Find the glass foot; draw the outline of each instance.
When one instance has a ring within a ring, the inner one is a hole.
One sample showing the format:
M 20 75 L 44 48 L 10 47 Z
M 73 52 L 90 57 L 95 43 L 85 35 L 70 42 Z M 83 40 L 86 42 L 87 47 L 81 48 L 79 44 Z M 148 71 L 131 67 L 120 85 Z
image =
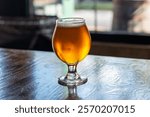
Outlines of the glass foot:
M 74 79 L 68 79 L 65 77 L 61 77 L 58 79 L 58 83 L 61 85 L 66 86 L 78 86 L 83 84 L 87 82 L 88 80 L 89 79 L 85 78 L 80 79 L 82 78 Z

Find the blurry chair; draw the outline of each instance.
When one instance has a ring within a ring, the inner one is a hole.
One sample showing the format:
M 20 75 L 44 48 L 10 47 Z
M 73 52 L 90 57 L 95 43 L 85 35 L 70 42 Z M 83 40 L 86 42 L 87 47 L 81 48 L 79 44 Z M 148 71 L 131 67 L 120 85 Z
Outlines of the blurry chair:
M 28 49 L 47 50 L 51 50 L 50 45 L 51 47 L 50 40 L 53 31 L 54 30 L 55 22 L 57 18 L 56 16 L 34 16 L 30 17 L 0 17 L 0 47 L 10 48 L 21 49 Z M 49 48 L 45 45 L 43 44 L 49 44 Z M 45 48 L 46 47 L 48 48 Z

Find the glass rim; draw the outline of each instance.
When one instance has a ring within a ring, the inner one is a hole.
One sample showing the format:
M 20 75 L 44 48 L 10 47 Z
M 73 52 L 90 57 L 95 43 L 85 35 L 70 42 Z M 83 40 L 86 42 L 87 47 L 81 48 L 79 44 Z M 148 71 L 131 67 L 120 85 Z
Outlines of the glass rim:
M 84 24 L 85 23 L 85 19 L 81 17 L 69 17 L 67 18 L 58 18 L 56 21 L 56 23 L 61 24 L 81 24 L 79 23 Z

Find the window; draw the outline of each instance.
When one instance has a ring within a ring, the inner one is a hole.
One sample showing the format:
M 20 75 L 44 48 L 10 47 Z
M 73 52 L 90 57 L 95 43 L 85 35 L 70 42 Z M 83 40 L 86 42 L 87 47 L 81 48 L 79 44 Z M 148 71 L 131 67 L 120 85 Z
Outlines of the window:
M 34 0 L 35 12 L 38 15 L 56 15 L 59 17 L 74 17 L 74 16 L 78 17 L 82 17 L 86 19 L 87 25 L 90 31 L 98 31 L 102 32 L 119 31 L 137 33 L 150 33 L 150 1 L 146 0 Z

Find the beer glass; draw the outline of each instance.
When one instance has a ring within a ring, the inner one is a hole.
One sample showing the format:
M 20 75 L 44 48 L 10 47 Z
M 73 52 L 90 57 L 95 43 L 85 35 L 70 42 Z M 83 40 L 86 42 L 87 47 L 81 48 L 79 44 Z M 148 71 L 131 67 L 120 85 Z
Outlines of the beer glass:
M 88 30 L 84 19 L 82 18 L 61 18 L 56 21 L 56 24 L 52 39 L 52 46 L 54 51 L 59 59 L 63 62 L 67 64 L 68 68 L 68 73 L 64 76 L 63 76 L 58 79 L 58 83 L 60 84 L 68 87 L 68 98 L 66 99 L 76 99 L 80 98 L 77 96 L 77 88 L 75 88 L 79 85 L 81 85 L 87 82 L 87 78 L 82 78 L 77 72 L 77 64 L 86 57 L 89 52 L 91 45 L 91 40 L 90 35 Z

